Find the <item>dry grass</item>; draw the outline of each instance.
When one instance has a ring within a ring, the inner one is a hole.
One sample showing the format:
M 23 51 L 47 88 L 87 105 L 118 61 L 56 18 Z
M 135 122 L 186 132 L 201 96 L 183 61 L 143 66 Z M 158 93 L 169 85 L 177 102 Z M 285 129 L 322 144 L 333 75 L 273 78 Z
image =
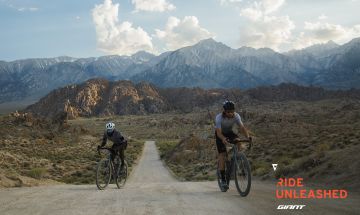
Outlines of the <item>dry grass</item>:
M 178 177 L 185 180 L 211 180 L 215 178 L 216 154 L 212 120 L 209 115 L 213 116 L 221 109 L 212 109 L 210 114 L 205 110 L 185 114 L 175 113 L 136 116 L 132 115 L 94 118 L 80 118 L 69 122 L 65 128 L 45 125 L 32 127 L 24 124 L 17 124 L 5 117 L 1 117 L 0 138 L 0 160 L 1 174 L 15 179 L 17 174 L 48 179 L 77 184 L 86 183 L 94 183 L 94 169 L 99 158 L 96 153 L 96 146 L 100 143 L 105 123 L 109 121 L 115 122 L 117 127 L 125 136 L 130 138 L 130 143 L 126 153 L 129 164 L 133 165 L 141 152 L 144 140 L 155 140 L 158 146 L 161 157 Z M 360 136 L 360 106 L 359 101 L 347 100 L 325 100 L 314 102 L 254 102 L 242 105 L 239 111 L 245 124 L 256 136 L 253 149 L 247 155 L 251 163 L 253 176 L 262 179 L 271 179 L 283 176 L 300 176 L 315 183 L 323 182 L 346 187 L 360 187 L 358 180 L 359 176 L 360 162 L 356 158 L 359 150 Z M 278 170 L 274 173 L 271 163 L 279 163 Z M 37 174 L 38 168 L 47 170 Z
M 330 183 L 334 186 L 355 187 L 360 187 L 358 180 L 360 171 L 353 171 L 360 168 L 360 161 L 348 158 L 357 156 L 360 145 L 360 101 L 344 100 L 324 100 L 316 102 L 300 102 L 296 101 L 284 102 L 264 102 L 244 105 L 240 111 L 245 124 L 255 135 L 255 141 L 253 149 L 247 155 L 251 163 L 253 176 L 263 179 L 272 179 L 285 176 L 298 176 L 306 178 L 309 183 Z M 199 180 L 199 165 L 202 161 L 195 156 L 196 151 L 190 148 L 195 143 L 202 143 L 207 149 L 212 159 L 208 160 L 205 165 L 210 175 L 214 176 L 216 166 L 213 162 L 217 158 L 212 153 L 216 150 L 210 151 L 210 145 L 214 148 L 215 142 L 212 136 L 212 129 L 207 127 L 198 133 L 196 122 L 194 125 L 187 125 L 187 128 L 178 127 L 182 130 L 188 129 L 188 135 L 176 144 L 172 141 L 159 142 L 159 147 L 165 161 L 178 177 L 187 180 Z M 274 173 L 271 163 L 279 163 L 278 170 Z M 186 114 L 183 118 L 189 118 Z M 193 132 L 195 136 L 191 137 Z
M 0 128 L 0 133 L 2 137 L 0 141 L 0 163 L 1 171 L 0 176 L 7 180 L 18 181 L 24 176 L 35 179 L 32 184 L 37 185 L 37 180 L 45 180 L 50 179 L 56 181 L 74 184 L 91 184 L 95 182 L 95 169 L 97 162 L 101 157 L 97 153 L 96 148 L 100 143 L 102 136 L 104 122 L 93 119 L 71 121 L 65 126 L 59 126 L 46 121 L 42 121 L 37 125 L 29 126 L 22 122 L 17 122 L 14 118 L 8 117 L 1 117 L 2 126 Z M 126 157 L 131 171 L 142 151 L 144 141 L 133 138 L 131 138 L 126 153 Z M 19 183 L 8 183 L 4 184 L 0 183 L 0 186 L 19 186 Z

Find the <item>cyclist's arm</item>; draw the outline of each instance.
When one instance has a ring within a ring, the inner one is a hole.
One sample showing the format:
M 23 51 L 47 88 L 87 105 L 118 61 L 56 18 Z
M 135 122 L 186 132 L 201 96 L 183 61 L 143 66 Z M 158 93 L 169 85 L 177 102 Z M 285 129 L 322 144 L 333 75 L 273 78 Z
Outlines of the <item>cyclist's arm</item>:
M 239 124 L 239 129 L 242 134 L 247 138 L 249 139 L 250 135 L 248 131 L 242 123 L 240 126 Z
M 114 135 L 116 136 L 116 142 L 117 144 L 121 144 L 126 140 L 124 136 L 118 131 L 116 129 L 115 133 L 116 132 Z
M 237 112 L 235 115 L 237 125 L 239 126 L 239 132 L 243 134 L 245 137 L 249 139 L 250 136 L 248 131 L 245 127 L 243 123 L 239 114 Z
M 220 128 L 216 128 L 216 135 L 219 136 L 217 137 L 221 139 L 224 144 L 227 143 L 226 137 L 222 134 L 222 132 Z
M 215 129 L 217 137 L 221 139 L 224 144 L 226 144 L 227 140 L 226 142 L 226 138 L 222 133 L 221 127 L 222 115 L 220 114 L 218 114 L 215 119 Z
M 107 141 L 107 137 L 106 133 L 104 133 L 102 141 L 101 147 L 104 147 L 106 145 Z

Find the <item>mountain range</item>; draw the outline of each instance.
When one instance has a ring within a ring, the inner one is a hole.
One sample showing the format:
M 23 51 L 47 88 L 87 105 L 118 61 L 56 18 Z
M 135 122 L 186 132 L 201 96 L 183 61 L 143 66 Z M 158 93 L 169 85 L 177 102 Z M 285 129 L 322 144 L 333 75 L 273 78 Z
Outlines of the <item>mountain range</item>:
M 356 38 L 343 45 L 338 45 L 331 41 L 325 44 L 319 44 L 300 50 L 295 50 L 284 53 L 276 52 L 268 48 L 257 49 L 246 47 L 234 49 L 212 39 L 203 40 L 196 44 L 173 51 L 164 53 L 158 56 L 142 51 L 130 56 L 120 56 L 116 55 L 99 57 L 83 58 L 61 57 L 18 60 L 9 62 L 0 61 L 0 103 L 19 100 L 26 98 L 33 98 L 37 99 L 45 95 L 54 89 L 68 85 L 80 83 L 92 78 L 104 78 L 111 81 L 120 80 L 130 80 L 136 83 L 144 81 L 149 82 L 159 87 L 191 87 L 214 88 L 235 88 L 246 89 L 261 86 L 276 85 L 282 83 L 293 83 L 306 86 L 318 86 L 330 89 L 341 89 L 360 88 L 360 38 Z

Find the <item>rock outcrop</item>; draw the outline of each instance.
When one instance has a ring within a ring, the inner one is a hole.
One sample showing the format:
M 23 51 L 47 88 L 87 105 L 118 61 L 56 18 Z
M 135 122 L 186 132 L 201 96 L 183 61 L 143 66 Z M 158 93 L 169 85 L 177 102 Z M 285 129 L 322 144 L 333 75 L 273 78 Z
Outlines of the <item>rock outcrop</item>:
M 157 113 L 163 113 L 171 111 L 179 111 L 185 113 L 215 106 L 221 109 L 221 104 L 226 98 L 242 104 L 257 101 L 284 101 L 288 100 L 315 101 L 324 99 L 341 98 L 351 98 L 360 99 L 360 90 L 354 89 L 343 91 L 330 91 L 317 87 L 305 87 L 292 84 L 282 84 L 278 86 L 261 87 L 242 92 L 238 89 L 216 89 L 188 88 L 158 88 L 151 84 L 146 82 L 142 82 L 135 84 L 130 81 L 117 81 L 113 82 L 103 79 L 91 79 L 79 85 L 70 85 L 53 91 L 36 103 L 28 107 L 25 111 L 30 112 L 43 117 L 50 118 L 54 121 L 58 122 L 81 117 L 119 115 L 124 115 L 128 114 L 139 115 Z
M 52 118 L 64 112 L 67 114 L 66 119 L 73 119 L 82 116 L 101 116 L 117 114 L 134 114 L 161 113 L 166 111 L 167 106 L 156 88 L 147 83 L 140 83 L 136 85 L 129 81 L 122 81 L 112 82 L 102 79 L 91 79 L 80 85 L 70 85 L 60 89 L 54 90 L 35 104 L 28 107 L 26 111 L 32 112 L 44 117 Z

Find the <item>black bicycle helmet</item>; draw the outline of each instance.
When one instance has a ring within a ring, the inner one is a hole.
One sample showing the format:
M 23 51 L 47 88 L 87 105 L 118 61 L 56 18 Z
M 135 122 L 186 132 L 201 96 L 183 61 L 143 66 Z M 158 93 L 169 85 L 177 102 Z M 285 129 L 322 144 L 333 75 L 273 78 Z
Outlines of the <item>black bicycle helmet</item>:
M 223 107 L 225 111 L 228 110 L 235 110 L 235 103 L 231 101 L 227 100 L 223 103 Z

